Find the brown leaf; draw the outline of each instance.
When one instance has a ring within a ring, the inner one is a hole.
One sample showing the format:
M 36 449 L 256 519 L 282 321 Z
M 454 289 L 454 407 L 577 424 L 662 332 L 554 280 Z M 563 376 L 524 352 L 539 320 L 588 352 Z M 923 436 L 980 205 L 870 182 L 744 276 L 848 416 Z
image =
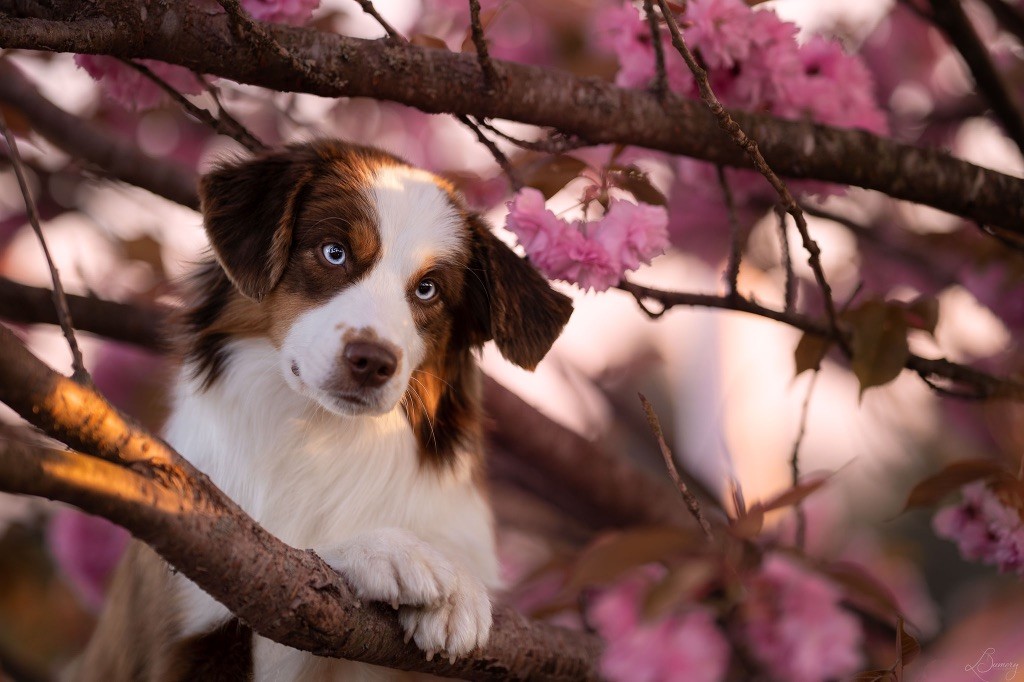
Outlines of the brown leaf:
M 672 568 L 664 578 L 655 585 L 645 596 L 641 610 L 642 618 L 646 620 L 657 620 L 667 615 L 678 605 L 692 600 L 694 595 L 706 586 L 720 572 L 714 562 L 704 559 L 693 559 Z
M 646 174 L 634 166 L 629 166 L 616 171 L 609 174 L 609 178 L 614 185 L 627 190 L 640 202 L 655 205 L 666 206 L 668 202 L 664 194 L 653 185 Z
M 921 651 L 921 647 L 916 638 L 906 632 L 904 619 L 900 617 L 897 623 L 897 639 L 899 647 L 897 666 L 898 675 L 902 675 L 902 668 L 910 663 L 917 658 Z
M 143 235 L 133 239 L 121 241 L 121 247 L 125 257 L 130 260 L 140 261 L 148 264 L 161 279 L 166 279 L 162 255 L 162 244 L 150 235 Z
M 815 334 L 806 333 L 801 336 L 794 353 L 795 365 L 795 377 L 808 370 L 818 371 L 821 363 L 832 344 L 831 340 Z
M 883 385 L 895 379 L 903 369 L 909 357 L 909 349 L 907 341 L 907 321 L 902 309 L 881 301 L 869 301 L 843 315 L 851 328 L 852 369 L 859 381 L 861 397 L 868 388 Z
M 416 34 L 410 39 L 410 43 L 417 46 L 435 49 L 449 50 L 446 42 L 440 38 L 429 34 Z
M 567 155 L 558 155 L 549 157 L 527 169 L 524 178 L 525 184 L 541 191 L 545 199 L 549 199 L 562 189 L 570 182 L 578 177 L 587 166 L 585 162 Z
M 768 501 L 757 505 L 765 512 L 768 512 L 798 504 L 815 492 L 827 483 L 830 477 L 823 477 L 811 481 L 803 482 L 791 487 Z
M 746 511 L 730 521 L 730 530 L 734 536 L 743 539 L 753 539 L 759 534 L 764 524 L 764 510 L 760 506 L 755 504 Z
M 973 481 L 995 477 L 1006 472 L 1005 468 L 998 463 L 991 460 L 964 460 L 951 463 L 942 470 L 918 483 L 910 492 L 903 511 L 924 506 L 929 506 L 933 505 L 961 487 Z
M 491 24 L 504 9 L 504 4 L 495 9 L 483 10 L 480 13 L 481 28 L 485 34 Z M 463 52 L 476 52 L 476 47 L 472 35 L 472 27 L 468 26 L 459 50 Z
M 577 560 L 566 585 L 566 591 L 576 592 L 586 586 L 604 584 L 614 580 L 630 569 L 649 563 L 666 560 L 693 546 L 696 542 L 692 535 L 678 528 L 665 526 L 654 526 L 627 530 L 603 537 L 584 550 Z
M 933 296 L 922 295 L 910 302 L 903 305 L 907 322 L 911 328 L 919 329 L 934 335 L 939 317 L 939 301 Z
M 822 564 L 821 569 L 822 573 L 844 588 L 849 598 L 866 610 L 875 614 L 885 621 L 899 616 L 899 608 L 891 590 L 860 566 L 851 562 L 841 561 Z

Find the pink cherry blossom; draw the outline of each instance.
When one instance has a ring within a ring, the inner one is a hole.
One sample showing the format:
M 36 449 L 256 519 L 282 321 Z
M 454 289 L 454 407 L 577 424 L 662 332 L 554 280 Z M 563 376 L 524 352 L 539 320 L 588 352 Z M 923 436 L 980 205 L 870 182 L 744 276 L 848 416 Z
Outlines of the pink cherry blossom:
M 669 246 L 666 224 L 666 213 L 664 208 L 647 204 L 634 204 L 628 201 L 612 200 L 602 220 L 596 222 L 590 232 L 590 237 L 604 248 L 607 253 L 618 257 L 618 270 L 635 270 L 643 263 L 649 263 L 652 255 L 664 252 Z
M 110 578 L 127 544 L 129 536 L 125 530 L 102 518 L 88 515 L 71 508 L 62 508 L 52 517 L 47 533 L 47 544 L 58 567 L 85 605 L 97 612 L 102 604 Z
M 594 34 L 599 46 L 616 54 L 619 60 L 619 69 L 615 81 L 618 86 L 633 88 L 645 88 L 651 85 L 656 73 L 653 43 L 649 28 L 638 9 L 628 4 L 606 8 L 595 17 Z M 695 82 L 685 64 L 679 59 L 666 60 L 666 74 L 669 86 L 673 91 L 696 94 Z M 663 49 L 666 55 L 672 54 L 673 46 L 665 33 L 662 37 Z
M 668 244 L 667 215 L 665 208 L 616 199 L 611 201 L 605 215 L 597 220 L 567 222 L 545 208 L 543 195 L 535 188 L 523 188 L 510 203 L 505 226 L 515 234 L 531 260 L 546 277 L 575 283 L 584 289 L 603 291 L 618 283 L 626 271 L 635 269 L 664 251 Z
M 937 535 L 956 542 L 962 554 L 966 559 L 997 566 L 1001 572 L 1012 572 L 1024 577 L 1024 523 L 1018 510 L 1008 506 L 983 482 L 976 482 L 963 487 L 961 502 L 938 511 L 933 520 L 933 527 Z
M 861 662 L 862 633 L 856 617 L 840 607 L 841 593 L 837 587 L 823 577 L 778 554 L 767 556 L 759 571 L 748 584 L 748 597 L 743 606 L 743 634 L 752 654 L 774 678 L 798 682 L 815 682 L 844 677 L 855 672 Z
M 137 110 L 145 110 L 154 108 L 163 104 L 169 100 L 165 92 L 155 83 L 147 77 L 114 57 L 78 54 L 74 58 L 77 65 L 87 71 L 92 78 L 100 83 L 106 95 L 124 107 Z M 189 95 L 201 93 L 204 87 L 194 73 L 183 67 L 152 60 L 137 60 L 174 88 L 183 94 Z
M 641 598 L 652 586 L 654 577 L 660 573 L 659 567 L 646 567 L 629 575 L 597 596 L 588 611 L 589 620 L 607 643 L 600 662 L 602 674 L 611 681 L 648 682 L 714 682 L 723 679 L 728 666 L 730 651 L 728 642 L 716 624 L 713 613 L 705 607 L 697 606 L 657 621 L 645 622 L 640 617 Z
M 753 14 L 748 6 L 740 0 L 692 0 L 687 7 L 685 19 L 690 26 L 685 30 L 685 37 L 692 48 L 698 50 L 706 66 L 711 69 L 730 69 L 740 62 L 749 59 L 752 42 L 750 32 Z

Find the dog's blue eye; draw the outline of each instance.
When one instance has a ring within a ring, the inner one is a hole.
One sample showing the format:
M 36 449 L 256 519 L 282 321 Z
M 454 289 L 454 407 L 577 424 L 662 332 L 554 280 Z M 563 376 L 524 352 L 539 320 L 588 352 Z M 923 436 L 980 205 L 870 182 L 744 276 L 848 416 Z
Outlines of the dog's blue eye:
M 325 258 L 328 262 L 334 265 L 341 265 L 345 263 L 347 255 L 344 247 L 336 243 L 331 243 L 323 246 L 322 251 Z
M 423 301 L 428 301 L 434 298 L 438 293 L 438 286 L 433 280 L 425 279 L 419 282 L 416 288 L 416 297 Z

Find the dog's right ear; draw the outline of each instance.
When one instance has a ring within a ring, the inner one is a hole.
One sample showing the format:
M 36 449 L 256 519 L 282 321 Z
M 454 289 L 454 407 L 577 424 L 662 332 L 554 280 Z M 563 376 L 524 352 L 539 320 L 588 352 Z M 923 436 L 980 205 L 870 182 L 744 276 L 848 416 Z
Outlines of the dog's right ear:
M 312 158 L 293 148 L 270 152 L 251 159 L 224 163 L 200 179 L 199 190 L 205 229 L 217 260 L 240 293 L 259 302 L 274 288 L 282 276 L 287 262 L 302 191 L 315 175 Z

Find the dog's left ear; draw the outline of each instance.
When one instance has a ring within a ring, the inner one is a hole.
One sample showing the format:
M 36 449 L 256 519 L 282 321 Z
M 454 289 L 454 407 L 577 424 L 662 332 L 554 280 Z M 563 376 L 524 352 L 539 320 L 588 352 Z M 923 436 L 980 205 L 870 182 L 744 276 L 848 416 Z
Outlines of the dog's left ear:
M 280 280 L 286 266 L 301 195 L 313 174 L 312 161 L 301 149 L 287 148 L 245 160 L 222 164 L 201 178 L 199 191 L 205 228 L 217 259 L 229 278 L 242 294 L 257 301 L 262 300 Z
M 493 234 L 478 216 L 471 215 L 467 218 L 473 238 L 473 252 L 466 283 L 468 314 L 474 325 L 469 335 L 476 346 L 493 339 L 504 358 L 531 371 L 542 360 L 570 318 L 573 308 L 570 298 L 555 291 L 533 266 L 519 257 Z

